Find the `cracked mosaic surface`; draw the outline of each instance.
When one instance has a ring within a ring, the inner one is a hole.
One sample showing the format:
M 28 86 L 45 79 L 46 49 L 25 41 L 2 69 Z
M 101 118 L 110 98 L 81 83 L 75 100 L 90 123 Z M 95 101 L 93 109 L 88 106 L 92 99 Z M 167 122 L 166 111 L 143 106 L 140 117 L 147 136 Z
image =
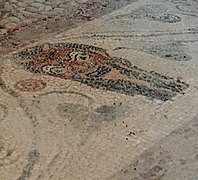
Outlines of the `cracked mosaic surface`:
M 198 37 L 196 0 L 150 0 L 146 2 L 142 0 L 85 0 L 81 1 L 75 0 L 63 1 L 42 0 L 30 1 L 0 0 L 0 45 L 0 179 L 17 180 L 31 179 L 42 180 L 48 179 L 73 180 L 90 180 L 95 179 L 120 180 L 133 179 L 138 180 L 149 179 L 170 180 L 197 179 L 198 165 L 197 142 L 198 70 Z

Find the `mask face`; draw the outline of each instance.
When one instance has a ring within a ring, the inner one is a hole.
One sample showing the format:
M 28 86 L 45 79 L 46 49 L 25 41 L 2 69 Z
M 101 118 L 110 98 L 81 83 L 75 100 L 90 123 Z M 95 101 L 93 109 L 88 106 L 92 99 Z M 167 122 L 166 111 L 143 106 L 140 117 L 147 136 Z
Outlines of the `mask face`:
M 76 44 L 61 43 L 57 44 L 48 44 L 48 48 L 44 48 L 44 45 L 39 46 L 22 51 L 17 54 L 18 59 L 17 63 L 27 70 L 36 73 L 77 81 L 98 89 L 113 91 L 115 92 L 132 96 L 132 95 L 137 94 L 165 101 L 170 99 L 178 93 L 180 93 L 188 87 L 188 85 L 182 82 L 174 80 L 173 78 L 167 77 L 154 72 L 148 72 L 144 70 L 132 65 L 129 61 L 119 58 L 112 57 L 106 53 L 103 49 L 91 46 Z
M 67 48 L 63 49 L 59 49 L 51 48 L 52 49 L 44 50 L 39 53 L 34 55 L 28 59 L 27 60 L 24 67 L 34 72 L 55 76 L 67 79 L 73 79 L 74 81 L 74 76 L 78 76 L 80 78 L 87 78 L 90 76 L 87 74 L 97 71 L 98 67 L 104 66 L 108 67 L 109 66 L 108 70 L 110 67 L 107 63 L 111 61 L 110 57 L 108 57 L 106 53 L 102 52 L 101 53 L 96 51 L 87 51 L 89 50 L 84 51 L 81 49 L 71 49 Z

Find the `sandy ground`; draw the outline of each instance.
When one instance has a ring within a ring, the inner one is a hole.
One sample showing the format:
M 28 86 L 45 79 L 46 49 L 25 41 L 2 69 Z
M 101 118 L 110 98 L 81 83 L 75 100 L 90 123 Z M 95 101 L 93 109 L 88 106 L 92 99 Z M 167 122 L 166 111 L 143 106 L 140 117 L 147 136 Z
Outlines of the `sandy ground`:
M 198 19 L 198 2 L 194 0 L 184 1 L 173 0 L 123 1 L 59 1 L 55 2 L 38 0 L 38 1 L 0 1 L 1 14 L 0 29 L 1 46 L 0 65 L 0 179 L 10 180 L 41 179 L 86 180 L 91 179 L 106 180 L 198 180 L 198 85 L 198 64 L 197 60 L 198 54 Z M 17 14 L 18 19 L 9 18 Z

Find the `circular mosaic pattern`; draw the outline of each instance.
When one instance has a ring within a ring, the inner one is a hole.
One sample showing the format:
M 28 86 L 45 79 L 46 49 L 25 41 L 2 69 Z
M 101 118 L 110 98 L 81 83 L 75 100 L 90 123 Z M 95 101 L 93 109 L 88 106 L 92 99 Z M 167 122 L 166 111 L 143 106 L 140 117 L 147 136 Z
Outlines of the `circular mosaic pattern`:
M 26 92 L 32 92 L 39 91 L 43 90 L 46 86 L 46 83 L 44 81 L 35 79 L 25 79 L 27 80 L 22 80 L 18 82 L 15 84 L 15 88 L 21 91 Z
M 8 111 L 7 107 L 2 104 L 0 104 L 0 122 L 4 120 L 8 113 Z

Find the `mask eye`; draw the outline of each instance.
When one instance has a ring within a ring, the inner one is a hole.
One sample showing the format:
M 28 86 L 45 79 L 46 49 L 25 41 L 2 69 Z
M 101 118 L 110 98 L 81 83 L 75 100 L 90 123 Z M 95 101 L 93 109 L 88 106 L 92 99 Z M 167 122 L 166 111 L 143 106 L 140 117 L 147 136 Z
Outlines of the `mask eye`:
M 88 55 L 84 55 L 80 54 L 77 56 L 77 60 L 82 61 L 86 61 L 90 58 L 89 57 Z
M 66 73 L 66 69 L 63 67 L 59 65 L 45 65 L 47 66 L 43 66 L 42 70 L 47 73 L 54 74 L 58 74 L 58 75 Z
M 86 56 L 79 55 L 81 56 L 77 57 L 77 60 L 85 61 L 88 60 L 88 57 Z
M 90 56 L 81 52 L 71 52 L 69 55 L 70 59 L 69 62 L 70 60 L 77 61 L 75 60 L 80 61 L 84 61 L 88 60 L 89 57 Z
M 80 59 L 83 60 L 87 60 L 87 57 L 83 56 L 81 56 Z

